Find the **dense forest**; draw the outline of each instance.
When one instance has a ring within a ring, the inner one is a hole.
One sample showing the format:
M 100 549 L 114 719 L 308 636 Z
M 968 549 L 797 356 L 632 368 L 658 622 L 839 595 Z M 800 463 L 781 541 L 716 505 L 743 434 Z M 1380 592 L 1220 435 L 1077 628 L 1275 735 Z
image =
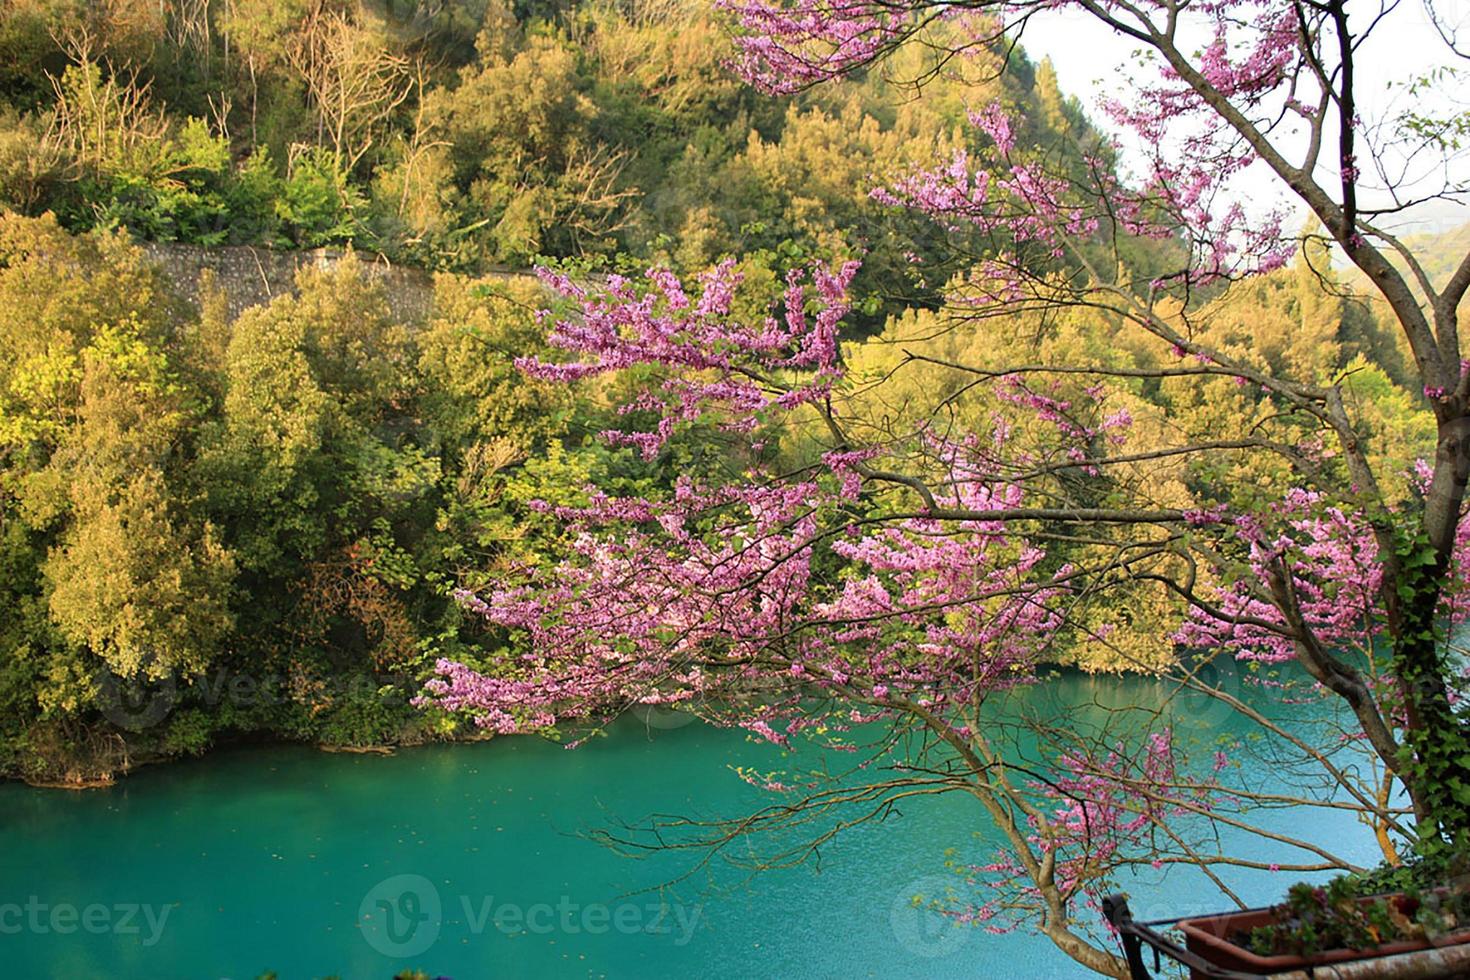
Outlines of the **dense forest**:
M 599 436 L 622 425 L 632 379 L 567 388 L 526 378 L 513 362 L 542 348 L 541 285 L 492 273 L 546 264 L 588 279 L 657 265 L 693 275 L 728 257 L 744 275 L 749 315 L 780 294 L 787 271 L 810 261 L 860 257 L 845 408 L 874 432 L 941 415 L 964 427 L 963 373 L 943 366 L 1015 363 L 1028 350 L 1126 366 L 1155 367 L 1158 351 L 1107 315 L 1018 317 L 1004 335 L 965 328 L 965 290 L 983 291 L 984 243 L 905 215 L 868 193 L 887 174 L 968 146 L 967 110 L 998 99 L 1025 119 L 1024 144 L 1076 164 L 1108 158 L 1108 143 L 1044 61 L 996 72 L 997 51 L 937 61 L 919 44 L 876 73 L 788 98 L 765 97 L 728 76 L 726 31 L 707 7 L 674 0 L 502 3 L 497 0 L 2 0 L 0 51 L 0 393 L 0 771 L 40 781 L 98 779 L 148 758 L 202 751 L 221 736 L 256 733 L 353 747 L 456 735 L 456 721 L 410 704 L 438 658 L 514 671 L 512 639 L 465 616 L 453 598 L 511 568 L 552 564 L 571 545 L 553 509 L 598 492 L 666 493 L 680 474 L 717 475 L 754 462 L 722 453 L 718 431 L 682 431 L 653 458 Z M 1327 250 L 1307 240 L 1293 266 L 1199 298 L 1212 346 L 1296 377 L 1342 382 L 1378 461 L 1407 472 L 1434 437 L 1384 315 L 1337 282 Z M 189 303 L 135 245 L 137 241 L 361 250 L 436 272 L 433 312 L 422 322 L 395 321 L 380 285 L 353 259 L 302 274 L 296 292 L 231 318 L 220 287 Z M 1247 431 L 1280 413 L 1265 393 L 1223 377 L 1205 381 L 1119 380 L 1108 393 L 1109 411 L 1129 413 L 1134 445 Z M 1177 507 L 1277 497 L 1288 476 L 1225 453 L 1201 462 L 1146 461 L 1111 474 Z M 1174 654 L 1163 631 L 1130 630 L 1127 655 L 1079 640 L 1057 647 L 1055 660 L 1099 671 L 1167 661 Z M 819 431 L 788 423 L 761 450 L 791 467 L 823 450 Z M 1138 240 L 1129 256 L 1143 270 L 1178 243 Z M 1057 475 L 1107 500 L 1109 482 L 1077 470 Z M 1167 596 L 1148 597 L 1128 617 L 1166 619 Z M 878 389 L 862 385 L 917 357 L 930 359 Z

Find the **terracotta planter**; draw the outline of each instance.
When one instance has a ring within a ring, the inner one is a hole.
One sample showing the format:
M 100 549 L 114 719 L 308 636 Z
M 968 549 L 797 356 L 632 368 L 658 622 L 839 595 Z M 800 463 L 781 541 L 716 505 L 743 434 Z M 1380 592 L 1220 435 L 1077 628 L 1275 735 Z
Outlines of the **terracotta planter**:
M 1418 951 L 1436 947 L 1454 946 L 1470 942 L 1470 927 L 1440 937 L 1434 941 L 1398 941 L 1364 949 L 1335 949 L 1304 957 L 1293 954 L 1260 955 L 1231 941 L 1230 936 L 1279 921 L 1280 914 L 1277 909 L 1268 908 L 1213 916 L 1204 916 L 1178 921 L 1177 928 L 1185 935 L 1187 949 L 1221 968 L 1248 973 L 1267 974 L 1293 970 L 1301 970 Z M 1365 905 L 1384 896 L 1362 900 Z M 1390 899 L 1399 899 L 1402 895 L 1392 895 Z

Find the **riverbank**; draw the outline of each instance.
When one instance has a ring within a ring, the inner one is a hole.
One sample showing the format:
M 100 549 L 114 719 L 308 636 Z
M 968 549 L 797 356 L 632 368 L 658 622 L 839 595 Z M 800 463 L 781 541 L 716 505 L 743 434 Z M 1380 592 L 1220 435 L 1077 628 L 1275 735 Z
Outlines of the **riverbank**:
M 302 746 L 328 754 L 365 755 L 389 755 L 401 749 L 429 745 L 485 742 L 499 736 L 463 719 L 451 719 L 434 710 L 407 709 L 399 702 L 395 707 L 406 712 L 391 737 L 372 740 L 330 741 L 311 731 L 298 736 L 266 728 L 210 730 L 204 738 L 180 745 L 164 731 L 174 715 L 192 710 L 172 707 L 141 731 L 108 729 L 99 736 L 78 740 L 77 744 L 95 754 L 70 767 L 35 774 L 0 767 L 0 779 L 43 789 L 86 790 L 113 786 L 139 769 L 211 756 L 222 749 L 244 746 Z M 1055 683 L 1112 685 L 1128 682 L 1170 684 L 1148 674 L 1089 672 L 1072 664 L 1040 664 L 1035 687 L 1042 688 Z M 638 705 L 627 711 L 627 718 L 652 730 L 673 730 L 700 722 L 696 713 L 659 706 Z M 1238 682 L 1226 686 L 1238 694 Z M 170 744 L 177 746 L 171 751 L 158 748 Z
M 308 739 L 294 739 L 266 733 L 233 733 L 217 738 L 204 751 L 188 753 L 142 753 L 128 757 L 126 765 L 115 771 L 99 775 L 76 774 L 73 778 L 32 778 L 22 774 L 0 772 L 0 781 L 18 783 L 34 788 L 76 791 L 111 788 L 142 768 L 179 763 L 193 759 L 203 759 L 227 749 L 271 746 L 312 748 L 325 754 L 389 756 L 402 749 L 442 743 L 478 743 L 498 737 L 495 733 L 469 729 L 465 731 L 431 738 L 409 736 L 397 741 L 363 745 L 347 745 L 318 742 Z

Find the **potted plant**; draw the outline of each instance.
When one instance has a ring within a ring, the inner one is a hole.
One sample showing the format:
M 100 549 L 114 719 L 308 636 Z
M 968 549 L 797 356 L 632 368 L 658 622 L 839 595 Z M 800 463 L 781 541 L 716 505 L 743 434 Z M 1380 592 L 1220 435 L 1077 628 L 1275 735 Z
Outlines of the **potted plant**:
M 1470 942 L 1470 883 L 1464 878 L 1427 888 L 1413 882 L 1397 892 L 1374 893 L 1382 881 L 1372 876 L 1342 876 L 1323 886 L 1300 883 L 1291 887 L 1284 903 L 1269 908 L 1186 919 L 1177 923 L 1189 951 L 1222 969 L 1260 974 L 1327 966 L 1357 960 L 1401 954 Z

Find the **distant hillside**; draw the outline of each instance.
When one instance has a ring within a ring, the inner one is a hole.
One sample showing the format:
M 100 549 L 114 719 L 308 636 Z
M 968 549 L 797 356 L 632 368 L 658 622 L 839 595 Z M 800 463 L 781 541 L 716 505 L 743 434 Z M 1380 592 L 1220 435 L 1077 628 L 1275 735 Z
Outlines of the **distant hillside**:
M 1423 233 L 1406 236 L 1402 241 L 1418 255 L 1426 273 L 1435 287 L 1441 289 L 1470 250 L 1470 221 L 1457 227 L 1440 233 Z
M 1078 166 L 1104 142 L 1046 61 L 1035 65 L 1017 50 L 1002 77 L 986 66 L 1001 54 L 976 52 L 964 65 L 935 64 L 933 50 L 918 44 L 895 61 L 896 78 L 927 78 L 924 100 L 879 73 L 792 98 L 769 98 L 738 82 L 725 67 L 730 41 L 706 4 L 686 0 L 553 4 L 474 0 L 449 5 L 379 4 L 356 0 L 241 0 L 227 5 L 158 0 L 92 5 L 16 0 L 0 6 L 0 209 L 32 217 L 51 211 L 69 232 L 122 227 L 144 242 L 299 250 L 353 246 L 403 266 L 481 274 L 553 259 L 584 268 L 661 264 L 692 273 L 727 255 L 742 255 L 771 273 L 814 256 L 864 256 L 855 321 L 871 331 L 911 300 L 934 305 L 959 253 L 981 251 L 985 242 L 952 241 L 927 222 L 895 216 L 867 193 L 886 174 L 980 145 L 966 110 L 999 99 L 1025 120 L 1016 137 L 1024 144 L 1052 148 Z

